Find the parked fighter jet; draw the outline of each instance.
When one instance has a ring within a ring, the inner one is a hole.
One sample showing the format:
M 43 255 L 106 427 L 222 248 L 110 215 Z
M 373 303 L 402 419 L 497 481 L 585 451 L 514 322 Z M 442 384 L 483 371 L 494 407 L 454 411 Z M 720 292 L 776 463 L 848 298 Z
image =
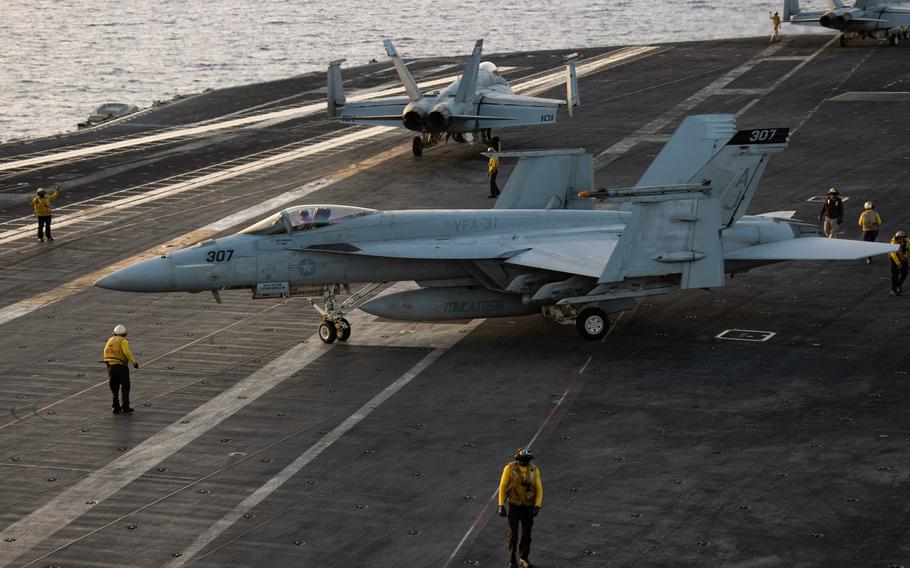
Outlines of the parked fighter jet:
M 824 11 L 801 12 L 798 0 L 784 0 L 783 20 L 795 24 L 819 24 L 824 27 L 841 31 L 840 44 L 844 46 L 848 45 L 849 41 L 862 38 L 887 39 L 892 46 L 896 46 L 902 40 L 910 39 L 910 0 L 856 0 L 852 7 L 846 7 L 841 0 L 828 0 L 832 10 Z
M 327 75 L 328 113 L 331 117 L 339 116 L 342 123 L 379 125 L 402 127 L 421 134 L 413 138 L 412 151 L 415 156 L 421 156 L 425 146 L 432 146 L 444 139 L 464 143 L 480 142 L 500 150 L 500 138 L 491 135 L 491 128 L 555 123 L 557 110 L 560 105 L 567 105 L 571 117 L 573 106 L 580 105 L 574 61 L 567 59 L 567 101 L 535 97 L 516 95 L 491 61 L 480 62 L 483 40 L 476 41 L 473 52 L 466 65 L 462 77 L 440 92 L 423 93 L 389 39 L 383 43 L 405 89 L 406 97 L 384 98 L 348 103 L 343 92 L 340 66 L 344 59 L 330 62 Z
M 384 211 L 339 205 L 304 205 L 287 208 L 234 235 L 208 241 L 118 270 L 95 283 L 102 288 L 135 292 L 214 291 L 239 288 L 251 289 L 254 298 L 296 295 L 322 296 L 320 338 L 326 343 L 350 338 L 351 328 L 343 313 L 382 283 L 414 280 L 422 288 L 379 296 L 360 307 L 371 314 L 402 320 L 434 320 L 514 316 L 538 313 L 563 323 L 575 323 L 583 338 L 602 338 L 608 329 L 608 315 L 633 308 L 637 298 L 681 289 L 723 287 L 726 275 L 785 260 L 856 260 L 897 250 L 890 244 L 821 238 L 818 227 L 785 218 L 790 214 L 744 216 L 771 154 L 783 151 L 788 138 L 788 128 L 767 128 L 736 131 L 732 115 L 688 116 L 634 187 L 593 191 L 593 158 L 581 149 L 500 153 L 501 157 L 520 157 L 494 209 Z M 340 287 L 357 282 L 376 282 L 342 302 L 335 301 Z M 595 199 L 623 202 L 622 210 L 594 210 Z

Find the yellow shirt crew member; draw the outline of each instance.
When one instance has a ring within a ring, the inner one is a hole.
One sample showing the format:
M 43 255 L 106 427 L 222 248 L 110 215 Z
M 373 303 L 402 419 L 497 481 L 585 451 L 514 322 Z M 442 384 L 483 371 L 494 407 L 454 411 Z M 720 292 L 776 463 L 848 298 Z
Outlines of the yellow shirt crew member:
M 876 231 L 880 228 L 882 221 L 878 212 L 873 209 L 865 209 L 859 218 L 858 223 L 862 231 Z
M 35 216 L 48 216 L 52 214 L 51 202 L 57 199 L 59 195 L 59 188 L 55 186 L 54 190 L 50 195 L 46 195 L 43 189 L 38 189 L 38 194 L 30 199 L 30 203 L 33 205 Z
M 891 295 L 898 296 L 902 295 L 902 286 L 910 270 L 910 263 L 907 262 L 910 257 L 910 245 L 908 245 L 907 234 L 902 230 L 898 230 L 889 243 L 893 245 L 898 245 L 899 250 L 889 253 L 892 283 Z
M 511 461 L 504 467 L 500 482 L 499 497 L 499 506 L 503 507 L 507 499 L 510 505 L 541 507 L 543 491 L 539 469 L 533 464 L 522 465 L 520 461 Z
M 130 364 L 138 364 L 130 350 L 128 341 L 126 337 L 121 335 L 114 335 L 108 339 L 103 351 L 104 362 L 110 365 L 122 365 L 126 366 Z
M 543 492 L 539 468 L 530 462 L 534 457 L 528 448 L 520 448 L 516 453 L 513 460 L 504 467 L 500 481 L 498 507 L 499 516 L 508 516 L 508 548 L 510 557 L 509 566 L 531 567 L 529 559 L 531 536 L 534 520 L 540 510 Z M 509 504 L 507 513 L 505 506 L 507 500 Z M 521 534 L 519 541 L 519 526 Z
M 127 414 L 133 412 L 129 398 L 131 386 L 129 366 L 131 362 L 133 367 L 138 369 L 139 365 L 129 348 L 129 344 L 126 338 L 127 332 L 125 325 L 119 324 L 114 327 L 113 334 L 107 341 L 103 349 L 103 359 L 107 366 L 110 388 L 112 395 L 112 406 L 114 414 Z

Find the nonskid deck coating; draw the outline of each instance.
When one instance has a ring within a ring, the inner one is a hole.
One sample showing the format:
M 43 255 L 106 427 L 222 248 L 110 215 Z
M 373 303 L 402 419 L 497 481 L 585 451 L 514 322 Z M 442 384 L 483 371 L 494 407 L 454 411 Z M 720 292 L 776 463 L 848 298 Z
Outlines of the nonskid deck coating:
M 544 510 L 536 522 L 532 558 L 538 566 L 910 566 L 906 532 L 908 360 L 900 345 L 907 328 L 906 300 L 887 296 L 887 263 L 878 258 L 871 264 L 783 264 L 736 276 L 722 291 L 691 291 L 649 300 L 622 317 L 605 343 L 582 342 L 571 329 L 535 317 L 489 320 L 478 326 L 390 323 L 359 315 L 350 346 L 339 344 L 137 478 L 13 561 L 9 566 L 255 566 L 259 565 L 382 566 L 505 565 L 505 527 L 488 502 L 509 453 L 540 431 L 535 447 L 545 484 Z M 133 295 L 88 289 L 6 324 L 0 341 L 3 415 L 0 419 L 0 473 L 8 488 L 0 503 L 0 528 L 19 521 L 304 341 L 312 342 L 317 316 L 303 300 L 251 302 L 244 293 L 227 293 L 221 306 L 204 294 Z M 835 183 L 849 197 L 845 236 L 857 238 L 858 203 L 874 198 L 885 220 L 883 234 L 910 225 L 903 187 L 907 114 L 901 103 L 827 102 L 842 92 L 907 91 L 903 50 L 870 45 L 819 50 L 829 38 L 797 38 L 781 47 L 776 57 L 816 57 L 774 90 L 759 96 L 698 93 L 769 47 L 762 39 L 674 45 L 670 50 L 585 78 L 580 84 L 583 104 L 573 121 L 562 115 L 554 128 L 504 130 L 508 149 L 583 146 L 597 156 L 695 95 L 695 112 L 735 112 L 757 98 L 738 120 L 741 127 L 798 126 L 788 150 L 772 159 L 750 211 L 797 210 L 797 217 L 813 220 L 818 206 L 805 200 Z M 342 151 L 198 196 L 197 208 L 183 201 L 114 216 L 103 238 L 85 229 L 72 242 L 62 227 L 53 248 L 26 243 L 0 251 L 4 305 L 65 283 L 286 190 L 408 142 L 403 134 L 371 147 Z M 402 151 L 313 195 L 312 200 L 380 207 L 487 207 L 484 160 L 473 147 L 450 145 L 430 149 L 420 161 Z M 455 340 L 438 359 L 315 459 L 190 557 L 182 556 L 202 534 L 432 350 Z M 106 385 L 62 400 L 104 380 L 97 353 L 113 322 L 125 321 L 140 362 L 177 350 L 134 373 L 134 416 L 110 416 Z M 20 181 L 40 183 L 55 175 L 96 176 L 106 192 L 167 174 L 167 157 L 117 174 L 105 160 L 21 175 Z M 599 184 L 632 184 L 678 121 L 673 121 L 652 140 L 639 141 L 596 172 Z M 325 132 L 321 122 L 303 122 L 256 131 L 257 148 Z M 216 160 L 209 147 L 242 154 L 244 136 L 176 149 L 183 159 Z M 728 88 L 773 82 L 793 67 L 758 63 Z M 777 335 L 761 344 L 716 340 L 718 332 L 735 328 L 775 331 Z M 286 87 L 244 90 L 249 107 L 289 93 Z M 547 56 L 514 54 L 496 63 L 553 68 Z M 291 90 L 316 90 L 322 77 L 302 76 Z M 166 125 L 169 109 L 145 117 Z M 117 157 L 134 162 L 143 152 Z

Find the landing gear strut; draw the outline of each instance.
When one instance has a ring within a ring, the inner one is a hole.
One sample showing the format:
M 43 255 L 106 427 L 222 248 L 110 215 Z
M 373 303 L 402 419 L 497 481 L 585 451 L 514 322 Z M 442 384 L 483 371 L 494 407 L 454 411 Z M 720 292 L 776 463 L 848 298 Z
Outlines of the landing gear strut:
M 367 296 L 386 285 L 385 283 L 375 283 L 366 285 L 355 293 L 350 295 L 345 301 L 339 304 L 336 300 L 336 295 L 340 286 L 335 284 L 323 286 L 323 307 L 318 306 L 315 300 L 311 299 L 311 304 L 324 318 L 318 328 L 319 339 L 328 345 L 336 341 L 347 341 L 351 335 L 351 324 L 344 316 L 344 312 L 351 309 Z

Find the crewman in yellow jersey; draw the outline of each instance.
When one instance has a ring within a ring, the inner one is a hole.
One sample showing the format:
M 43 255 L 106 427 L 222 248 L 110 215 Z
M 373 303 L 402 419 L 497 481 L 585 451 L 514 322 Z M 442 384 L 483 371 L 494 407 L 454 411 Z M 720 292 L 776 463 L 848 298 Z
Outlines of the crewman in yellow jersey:
M 531 564 L 528 559 L 530 550 L 531 538 L 534 517 L 539 513 L 542 502 L 543 489 L 539 470 L 536 465 L 530 463 L 534 456 L 529 448 L 521 448 L 516 451 L 514 460 L 508 463 L 503 470 L 499 489 L 498 512 L 499 516 L 507 516 L 509 528 L 508 539 L 508 547 L 510 558 L 510 567 L 530 568 Z M 519 540 L 519 523 L 521 527 L 521 536 Z M 505 506 L 506 500 L 509 504 L 507 512 Z M 516 543 L 518 555 L 516 562 Z
M 773 43 L 779 41 L 779 31 L 781 23 L 781 18 L 778 12 L 773 12 L 773 13 L 769 11 L 769 17 L 771 21 L 772 27 L 772 32 L 770 42 Z
M 873 201 L 867 201 L 864 205 L 864 210 L 859 217 L 858 222 L 863 234 L 863 241 L 870 242 L 875 242 L 882 222 L 880 215 L 875 209 Z M 865 260 L 867 264 L 871 264 L 871 256 Z
M 496 182 L 499 166 L 499 158 L 496 156 L 490 156 L 488 163 L 488 175 L 490 178 L 490 193 L 489 198 L 496 198 L 500 195 L 500 191 Z M 489 146 L 487 152 L 496 152 L 496 150 L 493 146 Z
M 108 369 L 109 383 L 112 394 L 113 414 L 130 413 L 135 410 L 129 406 L 130 379 L 129 366 L 130 362 L 136 370 L 140 367 L 131 352 L 126 338 L 127 332 L 126 327 L 120 323 L 114 327 L 113 334 L 107 341 L 103 350 L 103 357 Z
M 48 196 L 44 188 L 38 188 L 35 196 L 28 201 L 33 206 L 38 222 L 38 240 L 44 243 L 45 235 L 48 241 L 53 241 L 51 233 L 51 225 L 52 213 L 51 202 L 55 200 L 59 195 L 59 186 L 55 184 L 54 191 Z
M 899 249 L 889 255 L 891 270 L 892 287 L 891 291 L 891 295 L 898 296 L 902 294 L 902 285 L 908 274 L 908 259 L 910 259 L 910 247 L 908 247 L 907 234 L 903 231 L 899 229 L 889 243 L 898 245 Z

